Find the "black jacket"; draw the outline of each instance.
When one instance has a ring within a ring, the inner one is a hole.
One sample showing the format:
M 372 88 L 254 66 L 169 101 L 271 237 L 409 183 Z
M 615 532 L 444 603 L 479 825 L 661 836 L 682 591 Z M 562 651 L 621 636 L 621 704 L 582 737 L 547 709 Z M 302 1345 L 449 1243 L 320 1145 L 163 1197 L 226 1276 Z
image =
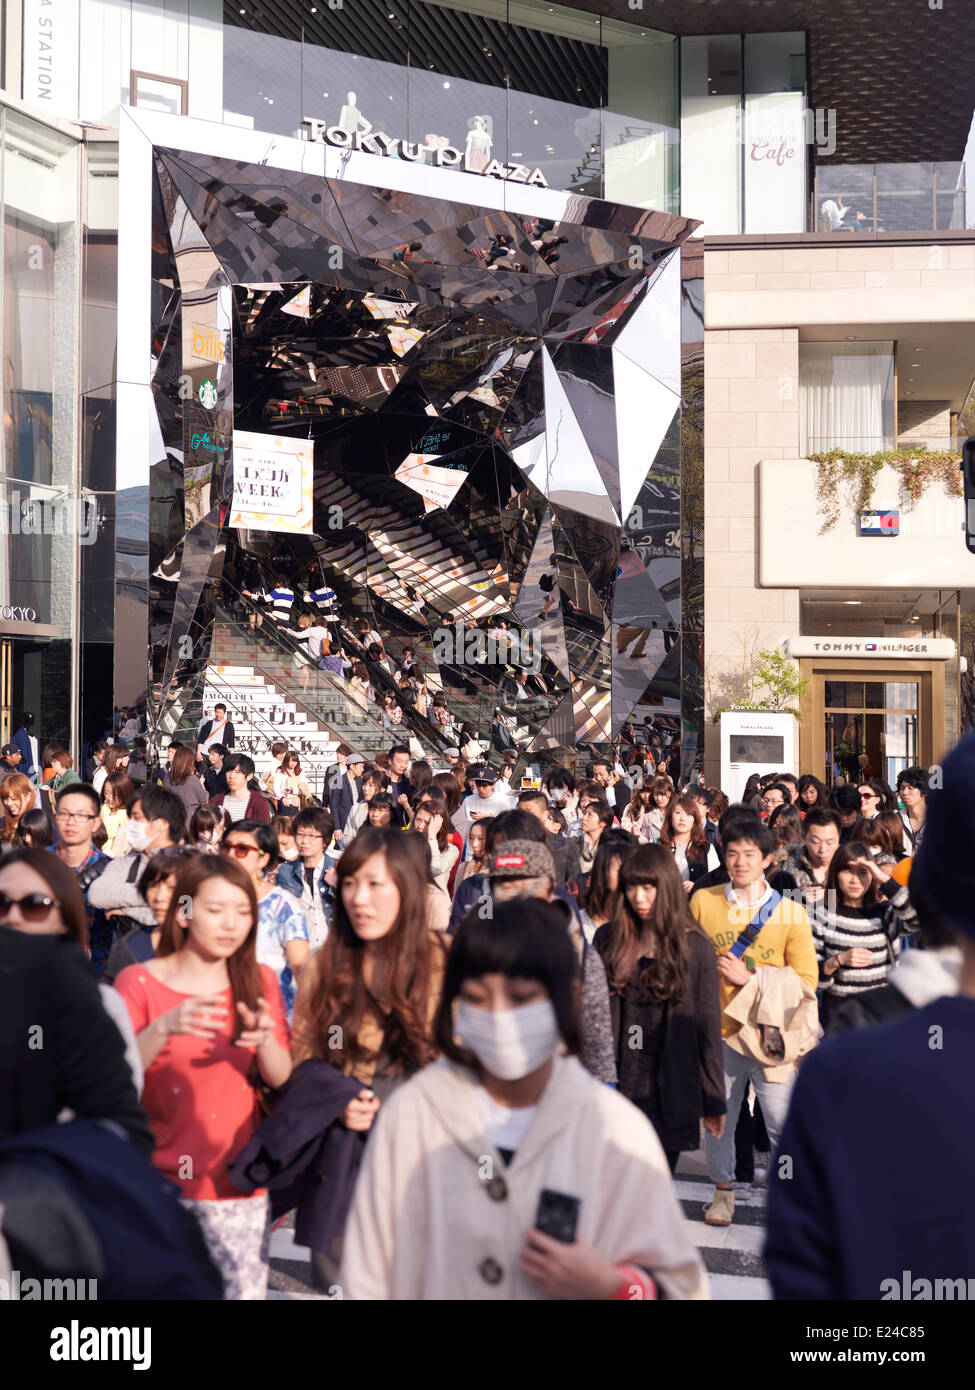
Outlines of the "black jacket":
M 725 1086 L 716 959 L 711 942 L 699 931 L 688 932 L 691 972 L 686 998 L 666 1003 L 625 1000 L 610 986 L 610 1006 L 619 1081 L 618 1089 L 650 1118 L 665 1150 L 697 1148 L 700 1117 L 726 1114 Z M 609 929 L 605 924 L 596 931 L 593 944 L 606 962 L 609 944 Z M 644 1028 L 640 1047 L 633 1048 L 633 1026 Z
M 235 736 L 233 724 L 228 720 L 225 725 L 223 735 L 220 740 L 222 746 L 226 748 L 228 752 L 232 751 L 235 745 Z M 213 720 L 208 720 L 203 724 L 197 737 L 197 745 L 202 746 L 211 735 L 213 728 Z
M 295 1242 L 315 1250 L 328 1250 L 332 1239 L 343 1232 L 367 1135 L 348 1130 L 339 1122 L 346 1105 L 362 1091 L 362 1083 L 326 1062 L 308 1058 L 298 1065 L 279 1095 L 273 1109 L 229 1167 L 228 1174 L 235 1186 L 246 1195 L 263 1186 L 271 1191 L 272 1218 L 297 1208 Z
M 545 842 L 552 854 L 556 870 L 556 886 L 572 885 L 580 878 L 580 869 L 577 839 L 563 834 L 556 834 L 549 831 Z
M 60 1110 L 68 1105 L 79 1117 L 113 1121 L 124 1129 L 135 1146 L 148 1157 L 155 1148 L 148 1122 L 139 1102 L 125 1056 L 122 1036 L 102 1004 L 95 976 L 85 954 L 65 937 L 39 937 L 0 927 L 0 1141 L 55 1122 Z

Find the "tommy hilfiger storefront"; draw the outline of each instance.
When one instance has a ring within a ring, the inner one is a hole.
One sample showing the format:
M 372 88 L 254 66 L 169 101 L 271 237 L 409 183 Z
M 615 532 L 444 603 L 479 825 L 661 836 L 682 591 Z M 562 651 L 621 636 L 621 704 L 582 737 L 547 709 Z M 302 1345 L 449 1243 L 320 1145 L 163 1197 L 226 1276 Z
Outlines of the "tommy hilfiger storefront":
M 831 784 L 838 776 L 853 782 L 875 776 L 894 784 L 899 770 L 912 765 L 930 766 L 942 759 L 946 743 L 946 665 L 957 657 L 953 639 L 916 637 L 796 637 L 786 643 L 786 653 L 798 660 L 800 676 L 809 682 L 800 707 L 800 766 Z
M 579 744 L 605 746 L 627 721 L 680 710 L 680 244 L 697 225 L 682 218 L 550 189 L 536 167 L 472 158 L 446 145 L 431 164 L 401 140 L 387 154 L 337 128 L 311 128 L 312 140 L 283 139 L 182 118 L 125 110 L 120 127 L 119 287 L 128 308 L 119 321 L 116 701 L 147 706 L 151 733 L 161 737 L 192 726 L 217 685 L 250 682 L 256 716 L 270 723 L 289 700 L 306 723 L 368 745 L 373 707 L 327 673 L 312 677 L 247 622 L 256 592 L 316 593 L 345 632 L 377 633 L 394 663 L 411 647 L 432 698 L 487 737 L 497 710 L 531 754 L 572 755 Z M 425 751 L 443 751 L 434 708 L 405 709 L 404 732 Z M 507 660 L 480 655 L 478 641 L 445 642 L 459 630 L 509 642 Z M 148 678 L 137 657 L 143 634 L 151 652 Z M 138 528 L 139 499 L 148 507 L 148 539 Z M 385 668 L 376 662 L 365 674 L 381 688 Z M 511 650 L 533 657 L 524 672 Z

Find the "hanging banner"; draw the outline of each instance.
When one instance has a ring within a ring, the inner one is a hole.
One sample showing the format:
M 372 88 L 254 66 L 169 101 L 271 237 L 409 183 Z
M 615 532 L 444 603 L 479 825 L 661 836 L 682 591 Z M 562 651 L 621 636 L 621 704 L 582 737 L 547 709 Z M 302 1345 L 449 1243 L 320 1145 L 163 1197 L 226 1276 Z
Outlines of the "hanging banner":
M 467 468 L 445 467 L 436 463 L 440 456 L 432 454 L 413 453 L 408 456 L 395 472 L 394 477 L 418 493 L 423 498 L 426 512 L 448 507 L 467 477 Z
M 313 518 L 313 442 L 308 440 L 233 430 L 233 462 L 234 486 L 230 525 L 250 530 L 284 532 L 294 534 L 311 534 Z

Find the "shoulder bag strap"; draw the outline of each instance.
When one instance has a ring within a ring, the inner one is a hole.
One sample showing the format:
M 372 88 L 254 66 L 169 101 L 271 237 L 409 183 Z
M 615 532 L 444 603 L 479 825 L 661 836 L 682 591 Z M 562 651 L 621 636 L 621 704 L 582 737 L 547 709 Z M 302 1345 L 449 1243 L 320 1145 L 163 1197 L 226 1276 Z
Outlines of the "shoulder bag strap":
M 739 959 L 743 957 L 746 951 L 753 946 L 765 924 L 781 902 L 781 895 L 776 891 L 772 889 L 770 896 L 762 905 L 756 914 L 729 949 L 729 954 Z

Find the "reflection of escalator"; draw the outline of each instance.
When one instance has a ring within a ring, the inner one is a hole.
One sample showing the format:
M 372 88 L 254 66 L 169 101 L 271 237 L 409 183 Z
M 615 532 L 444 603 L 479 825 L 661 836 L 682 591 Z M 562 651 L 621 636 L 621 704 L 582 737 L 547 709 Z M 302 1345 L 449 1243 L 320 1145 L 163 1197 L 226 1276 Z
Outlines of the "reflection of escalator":
M 279 687 L 288 699 L 307 711 L 320 724 L 364 754 L 382 751 L 406 736 L 416 740 L 423 751 L 440 750 L 447 745 L 431 723 L 406 707 L 399 726 L 382 717 L 377 706 L 359 702 L 347 683 L 331 672 L 320 670 L 300 642 L 278 627 L 268 616 L 224 580 L 224 599 L 217 611 L 231 651 L 248 659 L 246 663 L 259 675 Z M 393 675 L 378 663 L 370 661 L 363 647 L 348 634 L 343 634 L 343 646 L 355 659 L 364 661 L 376 691 L 399 693 Z M 248 615 L 260 613 L 264 621 L 259 628 L 251 629 Z

